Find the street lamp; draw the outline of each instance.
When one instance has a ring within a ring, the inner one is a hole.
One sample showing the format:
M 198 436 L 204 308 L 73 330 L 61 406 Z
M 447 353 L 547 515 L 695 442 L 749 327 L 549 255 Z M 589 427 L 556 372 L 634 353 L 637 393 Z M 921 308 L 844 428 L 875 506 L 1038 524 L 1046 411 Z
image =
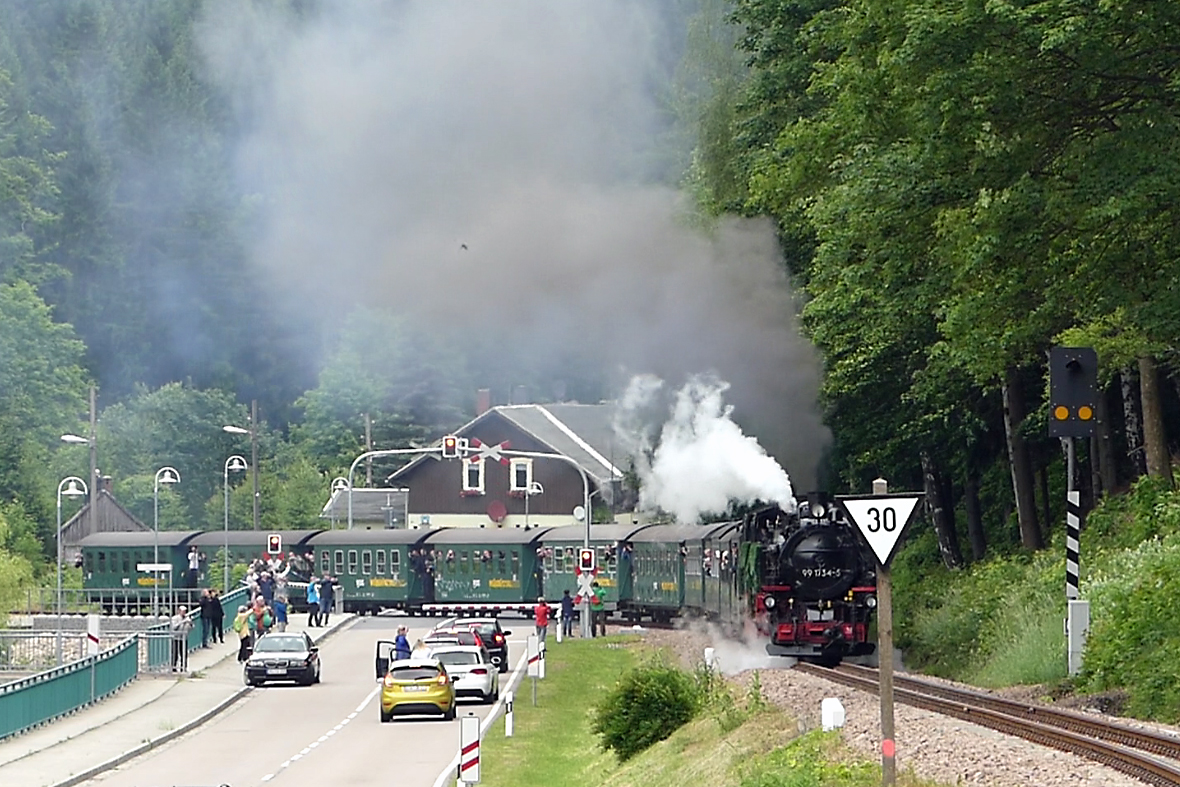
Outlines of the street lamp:
M 62 641 L 62 547 L 61 539 L 62 523 L 62 495 L 73 497 L 84 496 L 88 494 L 87 484 L 82 479 L 73 476 L 63 479 L 59 484 L 57 490 L 57 526 L 56 545 L 57 557 L 56 602 L 57 629 L 56 638 L 56 665 L 61 665 L 63 660 Z
M 335 493 L 350 490 L 350 485 L 347 477 L 339 476 L 333 479 L 331 486 L 331 507 L 332 505 L 331 519 L 332 529 L 334 530 L 336 525 L 337 519 Z
M 255 399 L 251 404 L 250 428 L 246 429 L 233 425 L 225 425 L 221 428 L 227 433 L 241 435 L 249 435 L 251 440 L 251 463 L 253 479 L 253 526 L 255 530 L 260 530 L 260 494 L 257 425 L 258 420 L 257 413 L 257 403 Z
M 532 481 L 524 491 L 524 498 L 525 502 L 524 509 L 524 528 L 527 532 L 530 528 L 529 521 L 529 501 L 531 496 L 535 494 L 544 494 L 543 486 L 538 482 Z
M 244 457 L 237 455 L 232 455 L 226 461 L 224 467 L 224 485 L 225 503 L 224 510 L 225 514 L 224 525 L 224 559 L 223 594 L 229 594 L 230 569 L 228 536 L 229 528 L 229 491 L 228 480 L 230 471 L 240 472 L 248 469 Z
M 153 614 L 157 617 L 159 613 L 158 600 L 158 579 L 159 547 L 158 538 L 159 534 L 158 517 L 158 496 L 160 484 L 172 484 L 179 483 L 180 479 L 178 471 L 169 465 L 159 469 L 155 475 L 153 502 L 154 542 L 154 561 L 157 565 L 153 567 L 154 578 L 153 585 Z

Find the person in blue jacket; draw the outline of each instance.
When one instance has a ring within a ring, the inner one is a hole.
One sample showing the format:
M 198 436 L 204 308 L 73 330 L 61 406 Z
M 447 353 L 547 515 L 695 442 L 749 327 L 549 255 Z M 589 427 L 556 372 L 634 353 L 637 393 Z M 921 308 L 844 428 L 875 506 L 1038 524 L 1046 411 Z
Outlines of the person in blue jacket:
M 399 660 L 409 659 L 411 656 L 411 647 L 407 637 L 408 627 L 405 625 L 400 625 L 397 630 L 397 634 L 395 638 L 394 659 Z
M 306 594 L 306 599 L 308 606 L 308 627 L 316 627 L 320 625 L 318 578 L 313 574 L 309 579 Z

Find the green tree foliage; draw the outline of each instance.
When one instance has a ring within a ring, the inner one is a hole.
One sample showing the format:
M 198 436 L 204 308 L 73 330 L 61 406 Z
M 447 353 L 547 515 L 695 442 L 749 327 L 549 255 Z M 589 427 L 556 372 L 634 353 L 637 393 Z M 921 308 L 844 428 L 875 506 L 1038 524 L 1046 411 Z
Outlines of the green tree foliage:
M 346 472 L 355 457 L 364 450 L 364 413 L 371 418 L 374 447 L 403 447 L 412 441 L 430 441 L 464 421 L 474 397 L 474 387 L 469 385 L 463 358 L 434 333 L 418 330 L 409 322 L 380 310 L 358 310 L 345 321 L 337 347 L 321 371 L 318 386 L 304 394 L 297 403 L 304 411 L 303 423 L 296 429 L 295 438 L 304 445 L 323 471 Z
M 14 532 L 7 522 L 3 509 L 0 509 L 0 626 L 5 625 L 7 616 L 21 599 L 22 592 L 28 588 L 32 579 L 32 566 L 28 558 L 20 553 L 27 551 L 27 544 L 21 544 L 22 536 Z
M 181 483 L 161 491 L 161 506 L 174 495 L 181 502 L 183 514 L 170 508 L 167 518 L 161 510 L 162 526 L 200 529 L 206 525 L 205 506 L 212 497 L 221 500 L 224 462 L 232 453 L 250 455 L 249 439 L 222 431 L 224 425 L 249 425 L 248 411 L 224 391 L 171 383 L 153 391 L 142 387 L 127 401 L 105 408 L 102 413 L 100 437 L 105 472 L 115 478 L 115 495 L 129 502 L 134 513 L 150 525 L 156 472 L 166 466 L 174 467 L 180 474 Z M 268 448 L 272 439 L 263 425 L 259 425 L 260 444 Z
M 690 675 L 667 664 L 652 662 L 635 668 L 624 674 L 617 684 L 593 710 L 592 732 L 600 736 L 603 749 L 614 751 L 621 761 L 625 761 L 665 738 L 692 719 L 701 706 L 701 691 Z

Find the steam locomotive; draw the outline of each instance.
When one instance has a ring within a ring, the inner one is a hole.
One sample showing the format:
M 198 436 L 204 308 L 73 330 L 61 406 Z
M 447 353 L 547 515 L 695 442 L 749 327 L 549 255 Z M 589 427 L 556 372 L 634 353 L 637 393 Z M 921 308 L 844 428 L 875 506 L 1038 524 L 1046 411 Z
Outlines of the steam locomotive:
M 834 664 L 849 656 L 872 655 L 876 646 L 868 637 L 876 602 L 875 556 L 861 541 L 843 509 L 825 494 L 815 493 L 799 504 L 794 515 L 775 507 L 756 512 L 746 518 L 746 540 L 756 545 L 758 585 L 753 594 L 754 619 L 760 633 L 770 638 L 765 650 L 770 654 Z

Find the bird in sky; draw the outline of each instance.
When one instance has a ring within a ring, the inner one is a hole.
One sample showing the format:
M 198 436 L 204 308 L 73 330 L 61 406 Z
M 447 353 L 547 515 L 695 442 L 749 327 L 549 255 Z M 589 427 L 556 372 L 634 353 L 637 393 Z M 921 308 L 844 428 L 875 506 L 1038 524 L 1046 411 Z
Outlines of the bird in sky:
M 468 248 L 467 244 L 463 243 L 462 242 L 460 248 L 463 250 L 467 250 Z

